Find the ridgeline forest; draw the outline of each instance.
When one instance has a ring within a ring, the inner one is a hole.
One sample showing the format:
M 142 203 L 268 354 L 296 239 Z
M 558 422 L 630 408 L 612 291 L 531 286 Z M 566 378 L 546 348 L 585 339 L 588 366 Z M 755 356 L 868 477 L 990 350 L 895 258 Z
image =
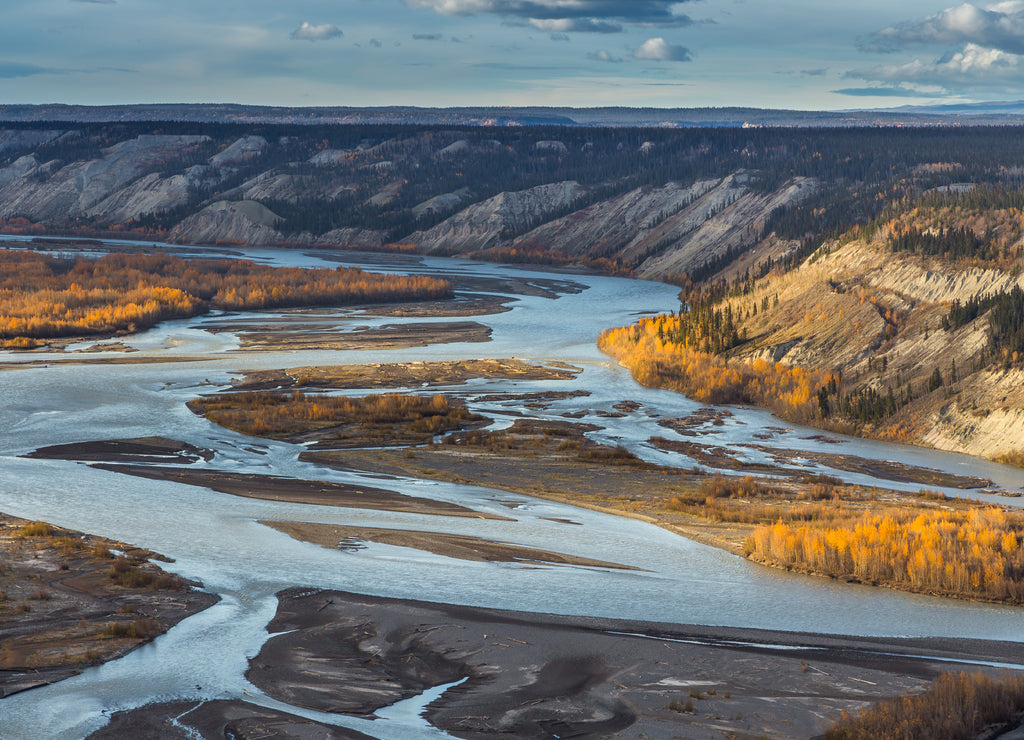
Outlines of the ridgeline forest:
M 761 403 L 787 418 L 838 430 L 936 446 L 1011 461 L 1024 458 L 1015 440 L 1024 439 L 1024 298 L 1018 285 L 1024 241 L 1024 148 L 1014 127 L 824 128 L 610 128 L 567 126 L 286 125 L 167 121 L 99 123 L 6 123 L 0 131 L 0 230 L 17 233 L 139 237 L 170 242 L 400 250 L 556 265 L 581 265 L 604 272 L 671 281 L 682 286 L 680 311 L 604 335 L 601 345 L 648 383 L 668 385 L 710 403 Z M 153 315 L 180 315 L 189 301 L 178 295 L 156 296 L 148 285 L 134 305 L 161 304 Z M 45 335 L 19 318 L 5 314 L 5 337 Z M 144 311 L 117 325 L 142 324 Z

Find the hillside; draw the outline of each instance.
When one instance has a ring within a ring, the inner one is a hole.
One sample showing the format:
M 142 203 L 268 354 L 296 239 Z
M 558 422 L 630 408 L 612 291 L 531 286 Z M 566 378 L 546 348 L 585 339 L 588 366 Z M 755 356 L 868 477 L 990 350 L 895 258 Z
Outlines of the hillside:
M 1010 129 L 659 129 L 562 126 L 499 127 L 459 126 L 218 124 L 198 122 L 64 123 L 7 123 L 0 131 L 0 229 L 9 232 L 125 236 L 182 243 L 271 245 L 363 249 L 414 248 L 424 253 L 465 255 L 493 260 L 582 265 L 654 279 L 701 280 L 734 263 L 738 271 L 759 271 L 766 264 L 795 261 L 826 234 L 874 219 L 887 204 L 909 192 L 964 182 L 1008 182 L 1024 169 L 1024 158 Z
M 732 371 L 750 375 L 731 388 L 732 400 L 764 404 L 791 418 L 842 431 L 909 442 L 996 459 L 1020 460 L 1024 451 L 1024 357 L 1018 337 L 1024 322 L 1024 279 L 1021 275 L 1024 251 L 1024 214 L 1019 191 L 978 189 L 961 194 L 933 194 L 891 208 L 873 223 L 826 243 L 792 271 L 776 270 L 758 279 L 739 280 L 710 299 L 710 305 L 683 319 L 668 319 L 657 331 L 661 344 L 637 331 L 605 346 L 653 383 L 678 384 L 694 351 L 732 360 Z M 778 385 L 778 369 L 807 371 L 800 384 Z M 713 313 L 729 319 L 728 336 L 713 344 L 706 340 L 721 333 Z M 681 389 L 698 396 L 713 381 L 706 379 Z M 660 362 L 658 373 L 643 369 Z

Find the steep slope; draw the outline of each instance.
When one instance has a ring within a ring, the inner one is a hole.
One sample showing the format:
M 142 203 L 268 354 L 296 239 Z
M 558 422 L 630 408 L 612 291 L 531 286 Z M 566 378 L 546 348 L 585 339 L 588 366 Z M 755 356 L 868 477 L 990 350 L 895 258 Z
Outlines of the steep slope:
M 415 232 L 405 240 L 430 253 L 451 254 L 473 252 L 496 246 L 514 233 L 523 230 L 571 206 L 585 194 L 586 190 L 573 180 L 543 185 L 519 192 L 505 192 L 469 207 L 428 230 Z
M 728 190 L 730 186 L 711 180 L 703 180 L 688 185 L 672 182 L 658 188 L 638 188 L 619 196 L 604 200 L 540 226 L 515 240 L 513 246 L 524 249 L 546 249 L 574 256 L 605 257 L 631 249 L 635 252 L 637 243 L 641 242 L 665 220 L 680 221 L 683 211 L 695 212 L 700 208 L 694 203 L 701 200 L 711 190 Z
M 751 177 L 745 173 L 735 173 L 719 180 L 701 180 L 688 184 L 672 182 L 658 188 L 641 188 L 597 203 L 543 225 L 514 240 L 512 247 L 522 250 L 541 250 L 589 258 L 611 258 L 633 268 L 638 276 L 655 279 L 687 273 L 728 252 L 752 246 L 760 238 L 760 226 L 775 209 L 800 202 L 815 190 L 815 182 L 805 178 L 795 180 L 776 192 L 764 196 L 750 191 Z
M 681 214 L 675 219 L 654 229 L 646 238 L 631 245 L 626 254 L 633 250 L 646 257 L 636 270 L 640 277 L 655 278 L 690 272 L 705 263 L 728 252 L 751 246 L 757 241 L 761 226 L 776 209 L 801 202 L 812 193 L 817 184 L 812 180 L 801 178 L 787 184 L 779 190 L 765 195 L 759 195 L 746 190 L 736 176 L 731 176 L 720 186 L 718 196 L 695 214 Z
M 788 275 L 773 275 L 758 283 L 746 296 L 727 299 L 732 310 L 745 317 L 741 325 L 751 340 L 731 352 L 736 358 L 760 358 L 800 367 L 837 373 L 841 380 L 839 392 L 826 398 L 830 410 L 822 422 L 847 430 L 994 458 L 1024 451 L 1024 371 L 1014 363 L 1006 364 L 993 357 L 987 311 L 960 327 L 942 328 L 952 305 L 1024 286 L 1024 277 L 993 267 L 964 268 L 945 260 L 891 252 L 883 238 L 868 242 L 857 239 L 824 251 Z
M 1024 192 L 1008 188 L 932 192 L 899 202 L 871 224 L 824 244 L 793 270 L 774 269 L 759 277 L 741 276 L 729 285 L 698 286 L 686 294 L 685 310 L 606 332 L 600 344 L 644 382 L 672 388 L 711 403 L 753 403 L 767 406 L 786 418 L 841 431 L 919 444 L 1020 463 L 1024 457 Z
M 57 160 L 28 167 L 33 162 L 22 157 L 0 172 L 0 182 L 6 181 L 0 189 L 0 217 L 20 216 L 35 221 L 61 222 L 90 212 L 108 214 L 95 207 L 150 169 L 165 167 L 168 163 L 184 158 L 195 148 L 209 140 L 204 136 L 151 134 L 139 136 L 103 149 L 99 158 L 76 161 L 63 165 Z M 113 212 L 120 212 L 124 204 L 115 198 Z M 122 201 L 132 200 L 133 194 L 128 194 Z
M 169 234 L 170 239 L 186 243 L 203 244 L 229 243 L 263 245 L 284 243 L 287 239 L 273 227 L 280 221 L 280 217 L 256 201 L 218 201 L 182 221 Z

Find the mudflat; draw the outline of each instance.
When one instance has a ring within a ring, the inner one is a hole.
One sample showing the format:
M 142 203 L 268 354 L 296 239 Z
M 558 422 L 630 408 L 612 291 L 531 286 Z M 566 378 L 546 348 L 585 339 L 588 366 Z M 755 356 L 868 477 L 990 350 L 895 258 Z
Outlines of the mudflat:
M 120 657 L 162 633 L 181 620 L 214 604 L 219 598 L 197 590 L 197 584 L 167 573 L 151 562 L 158 554 L 107 539 L 0 514 L 0 697 L 60 680 L 92 666 Z
M 138 465 L 114 465 L 103 463 L 94 466 L 101 469 L 156 480 L 162 480 L 206 487 L 219 492 L 243 497 L 306 504 L 370 509 L 447 516 L 469 517 L 500 520 L 505 518 L 446 502 L 409 496 L 391 490 L 321 481 L 178 467 L 162 467 Z
M 447 557 L 479 562 L 512 562 L 632 570 L 637 568 L 616 563 L 532 548 L 505 542 L 498 542 L 477 537 L 436 532 L 348 526 L 303 522 L 261 521 L 260 523 L 273 528 L 299 540 L 312 543 L 333 550 L 360 549 L 364 541 L 422 550 Z
M 629 736 L 707 738 L 762 736 L 803 739 L 815 735 L 841 714 L 883 697 L 922 689 L 939 671 L 960 668 L 949 659 L 1024 661 L 1024 649 L 1021 645 L 936 639 L 854 638 L 528 613 L 361 596 L 347 593 L 290 589 L 279 594 L 280 607 L 268 630 L 275 634 L 252 661 L 247 677 L 269 695 L 299 706 L 363 716 L 431 687 L 466 679 L 427 707 L 429 722 L 461 738 L 515 737 L 526 738 Z
M 248 371 L 234 389 L 238 391 L 283 389 L 304 386 L 326 389 L 370 389 L 457 385 L 476 378 L 519 380 L 546 380 L 573 379 L 580 369 L 563 363 L 535 364 L 513 358 L 487 359 L 440 361 L 419 361 L 396 363 L 380 363 L 334 366 L 307 366 L 276 370 Z

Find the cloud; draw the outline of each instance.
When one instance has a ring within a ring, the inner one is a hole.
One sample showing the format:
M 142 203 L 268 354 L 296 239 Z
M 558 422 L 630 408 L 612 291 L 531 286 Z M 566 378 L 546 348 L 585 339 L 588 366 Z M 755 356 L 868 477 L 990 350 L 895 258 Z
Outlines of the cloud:
M 439 41 L 443 39 L 443 35 L 439 33 L 430 34 L 422 33 L 417 33 L 412 35 L 413 40 L 430 41 Z
M 32 64 L 0 60 L 0 79 L 9 79 L 27 77 L 42 74 L 46 74 L 59 73 L 59 70 L 39 66 Z
M 491 14 L 527 22 L 539 29 L 557 32 L 583 32 L 610 33 L 622 31 L 623 24 L 644 26 L 675 27 L 690 25 L 694 22 L 688 16 L 674 12 L 675 6 L 691 0 L 563 0 L 403 0 L 411 8 L 424 8 L 443 15 L 466 16 L 480 14 Z
M 594 61 L 613 63 L 621 63 L 623 58 L 614 57 L 611 53 L 606 50 L 598 50 L 600 51 L 588 53 L 587 58 Z
M 865 51 L 892 52 L 916 45 L 933 44 L 971 44 L 1018 54 L 1024 54 L 1024 2 L 1012 0 L 982 7 L 967 3 L 945 9 L 919 20 L 906 22 L 885 28 L 860 41 L 858 46 Z
M 637 59 L 663 61 L 686 62 L 692 61 L 692 54 L 688 48 L 666 42 L 664 38 L 656 37 L 647 40 L 634 51 L 633 56 Z
M 976 87 L 992 85 L 1003 86 L 1006 81 L 1019 81 L 1024 70 L 1024 57 L 999 50 L 968 43 L 961 51 L 945 54 L 933 62 L 923 62 L 919 58 L 905 64 L 879 65 L 866 69 L 848 71 L 843 77 L 890 83 L 911 83 L 937 85 L 947 88 L 956 87 Z
M 375 48 L 381 48 L 383 43 L 379 40 L 375 38 L 371 38 L 369 42 L 370 46 L 374 47 Z
M 579 32 L 604 33 L 618 33 L 623 31 L 623 26 L 619 23 L 601 21 L 589 18 L 569 18 L 539 19 L 533 18 L 528 21 L 532 26 L 540 30 L 556 33 Z
M 303 22 L 300 27 L 292 32 L 289 36 L 294 40 L 321 41 L 343 36 L 343 32 L 338 27 L 333 24 L 328 24 L 314 25 L 308 22 Z
M 810 77 L 821 77 L 826 75 L 828 71 L 828 68 L 818 68 L 816 69 L 810 69 L 800 70 L 799 74 Z
M 838 94 L 857 97 L 894 97 L 933 98 L 940 97 L 940 93 L 932 92 L 927 92 L 899 86 L 850 88 L 833 90 L 832 92 Z

